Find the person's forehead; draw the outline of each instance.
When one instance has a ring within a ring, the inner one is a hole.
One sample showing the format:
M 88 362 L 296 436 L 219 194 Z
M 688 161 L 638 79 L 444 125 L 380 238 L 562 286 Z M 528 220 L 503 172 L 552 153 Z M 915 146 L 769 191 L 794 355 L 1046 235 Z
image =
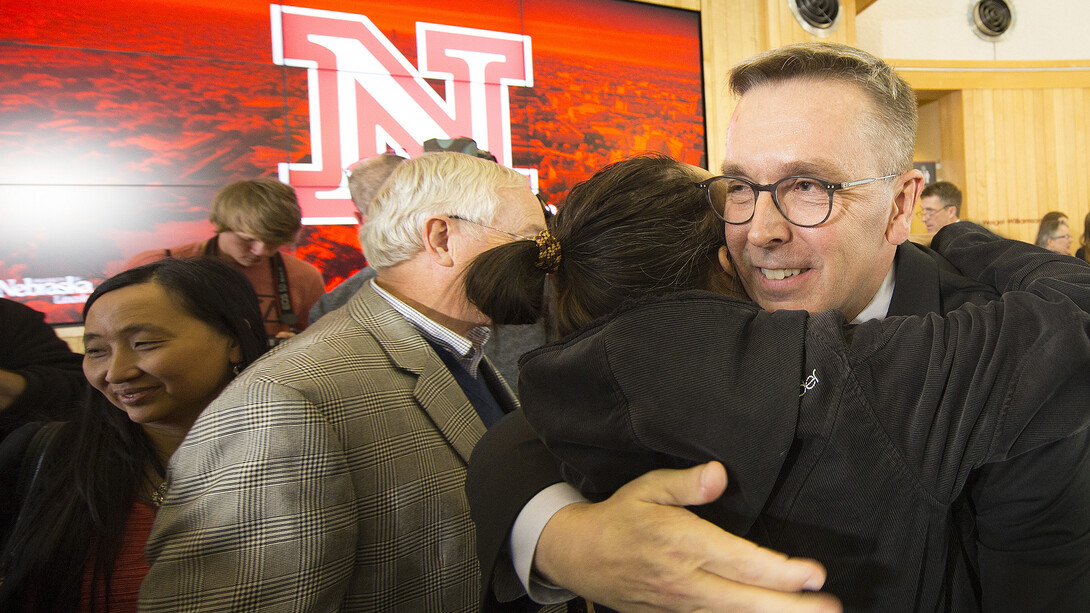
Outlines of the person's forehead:
M 127 286 L 105 293 L 89 308 L 86 326 L 92 335 L 99 327 L 117 330 L 139 326 L 145 328 L 169 326 L 188 316 L 174 304 L 174 301 L 158 283 L 146 282 Z
M 234 230 L 230 232 L 238 239 L 245 242 L 261 242 L 271 246 L 280 244 L 278 240 L 268 237 L 263 237 L 253 231 Z
M 537 232 L 545 228 L 545 222 L 544 211 L 540 202 L 530 189 L 526 188 L 510 188 L 498 190 L 498 194 L 501 200 L 501 207 L 498 217 L 511 225 L 516 233 Z
M 946 207 L 937 194 L 920 197 L 920 204 L 921 208 L 926 208 L 936 210 Z
M 857 85 L 834 80 L 792 79 L 787 81 L 756 86 L 741 97 L 729 124 L 723 171 L 736 170 L 751 175 L 761 170 L 777 173 L 785 171 L 815 171 L 861 166 L 869 156 L 860 155 L 860 138 L 866 113 L 872 104 L 865 91 Z

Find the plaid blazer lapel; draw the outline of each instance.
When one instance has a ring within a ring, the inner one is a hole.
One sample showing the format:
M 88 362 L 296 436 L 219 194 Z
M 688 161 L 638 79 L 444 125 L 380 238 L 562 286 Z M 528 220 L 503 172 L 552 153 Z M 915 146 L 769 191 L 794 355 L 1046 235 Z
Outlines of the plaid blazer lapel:
M 396 366 L 418 376 L 413 394 L 423 411 L 427 413 L 439 432 L 443 435 L 463 460 L 467 462 L 474 447 L 486 430 L 485 426 L 453 376 L 418 331 L 367 284 L 357 293 L 352 310 L 353 317 L 370 332 Z M 499 398 L 506 411 L 513 407 L 506 406 L 510 399 Z M 487 367 L 490 376 L 497 376 L 490 363 Z M 512 400 L 514 394 L 506 390 Z

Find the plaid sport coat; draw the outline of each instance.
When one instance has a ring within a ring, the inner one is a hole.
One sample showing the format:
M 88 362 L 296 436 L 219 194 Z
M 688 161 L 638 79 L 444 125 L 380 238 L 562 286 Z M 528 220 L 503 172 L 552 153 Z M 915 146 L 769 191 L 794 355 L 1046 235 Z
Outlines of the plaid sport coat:
M 468 611 L 478 608 L 479 568 L 464 486 L 468 457 L 486 428 L 451 373 L 418 332 L 367 284 L 346 305 L 250 366 L 201 415 L 173 457 L 168 470 L 169 487 L 145 550 L 150 569 L 140 592 L 141 611 Z M 518 401 L 487 360 L 480 365 L 506 411 L 515 409 Z

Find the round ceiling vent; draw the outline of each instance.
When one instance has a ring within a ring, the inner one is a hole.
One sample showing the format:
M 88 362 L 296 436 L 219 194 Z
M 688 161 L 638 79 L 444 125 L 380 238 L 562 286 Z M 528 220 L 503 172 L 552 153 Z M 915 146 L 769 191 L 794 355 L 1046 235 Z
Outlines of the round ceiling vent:
M 809 32 L 816 35 L 826 35 L 832 31 L 837 22 L 840 11 L 840 0 L 788 0 L 789 7 L 800 25 Z
M 1008 33 L 1013 25 L 1015 15 L 1012 7 L 1006 0 L 978 0 L 972 4 L 970 11 L 970 19 L 976 34 L 983 39 L 992 42 L 998 41 Z

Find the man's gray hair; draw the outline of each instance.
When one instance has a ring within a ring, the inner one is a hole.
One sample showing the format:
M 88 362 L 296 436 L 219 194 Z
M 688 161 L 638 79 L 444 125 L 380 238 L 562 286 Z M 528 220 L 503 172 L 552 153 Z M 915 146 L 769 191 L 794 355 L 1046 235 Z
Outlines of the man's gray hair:
M 455 215 L 479 224 L 492 225 L 500 209 L 501 200 L 497 192 L 504 189 L 530 189 L 527 177 L 497 163 L 459 153 L 441 152 L 424 154 L 399 164 L 372 201 L 367 221 L 360 229 L 360 242 L 370 265 L 378 271 L 409 259 L 424 248 L 421 235 L 425 220 L 436 215 Z M 477 226 L 467 224 L 472 231 L 482 231 Z
M 730 88 L 734 94 L 741 96 L 754 87 L 766 84 L 776 84 L 791 80 L 837 81 L 855 84 L 864 90 L 873 103 L 866 118 L 863 135 L 870 138 L 876 158 L 889 166 L 878 170 L 889 173 L 902 173 L 911 169 L 918 125 L 918 112 L 915 94 L 911 87 L 884 61 L 864 51 L 844 44 L 825 42 L 808 42 L 785 46 L 765 52 L 744 61 L 733 68 L 730 75 Z

